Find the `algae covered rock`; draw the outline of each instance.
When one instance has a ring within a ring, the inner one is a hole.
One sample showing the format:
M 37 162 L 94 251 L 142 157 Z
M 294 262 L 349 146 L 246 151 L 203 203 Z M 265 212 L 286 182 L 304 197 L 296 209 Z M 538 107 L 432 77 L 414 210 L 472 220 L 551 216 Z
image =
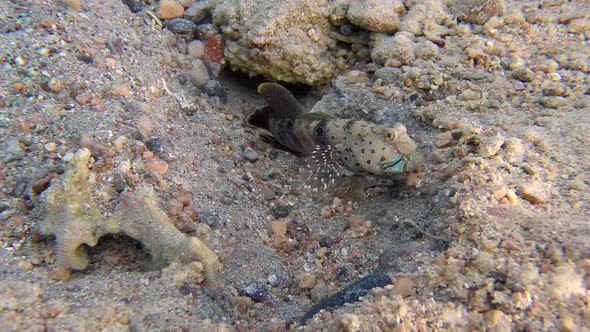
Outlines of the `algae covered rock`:
M 329 35 L 331 27 L 328 8 L 330 1 L 324 0 L 287 0 L 279 2 L 269 2 L 254 0 L 224 0 L 213 10 L 213 23 L 221 27 L 226 43 L 224 55 L 232 69 L 247 72 L 251 75 L 261 75 L 269 79 L 315 85 L 328 82 L 335 73 L 335 59 L 334 55 L 336 43 Z
M 405 11 L 402 1 L 398 0 L 351 0 L 348 8 L 347 17 L 352 24 L 359 26 L 370 31 L 381 32 L 394 32 L 398 29 L 399 21 L 399 15 Z
M 105 216 L 94 201 L 92 193 L 93 188 L 89 180 L 90 172 L 87 166 L 91 155 L 89 149 L 81 149 L 75 154 L 66 154 L 66 173 L 60 182 L 51 186 L 44 198 L 47 209 L 47 214 L 39 229 L 43 235 L 54 235 L 57 243 L 57 267 L 75 270 L 84 270 L 89 264 L 88 255 L 83 245 L 95 246 L 100 238 L 107 234 L 125 234 L 141 242 L 150 253 L 157 266 L 164 266 L 174 262 L 189 263 L 197 261 L 203 264 L 206 276 L 213 281 L 219 266 L 218 256 L 196 237 L 189 237 L 180 232 L 156 203 L 152 186 L 141 186 L 134 192 L 122 192 L 119 206 L 111 217 Z

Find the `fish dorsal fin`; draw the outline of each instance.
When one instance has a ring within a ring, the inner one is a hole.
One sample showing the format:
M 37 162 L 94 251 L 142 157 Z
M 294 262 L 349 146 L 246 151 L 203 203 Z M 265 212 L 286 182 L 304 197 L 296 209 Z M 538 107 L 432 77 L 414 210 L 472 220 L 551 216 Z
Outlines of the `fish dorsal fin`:
M 259 94 L 263 96 L 270 107 L 266 111 L 270 111 L 274 117 L 281 118 L 296 118 L 305 111 L 290 91 L 278 83 L 267 82 L 259 85 L 257 90 Z
M 303 119 L 312 121 L 317 120 L 329 120 L 336 119 L 336 117 L 330 114 L 325 113 L 321 112 L 309 112 L 311 113 L 307 113 L 300 116 L 299 119 Z

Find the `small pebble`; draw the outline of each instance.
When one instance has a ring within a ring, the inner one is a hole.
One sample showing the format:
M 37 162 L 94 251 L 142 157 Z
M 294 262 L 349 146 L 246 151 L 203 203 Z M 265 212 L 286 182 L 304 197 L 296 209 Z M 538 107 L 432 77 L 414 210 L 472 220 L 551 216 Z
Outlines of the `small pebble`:
M 207 225 L 214 229 L 218 227 L 220 223 L 221 219 L 218 212 L 214 209 L 209 208 L 202 210 L 201 210 L 197 212 L 197 219 L 198 221 Z
M 324 205 L 326 206 L 323 206 L 320 212 L 320 216 L 323 218 L 328 218 L 332 216 L 332 210 L 330 206 L 328 205 Z
M 196 25 L 190 20 L 182 18 L 173 18 L 175 19 L 168 20 L 164 22 L 164 26 L 168 29 L 173 32 L 177 35 L 183 38 L 188 38 L 192 39 L 196 30 Z
M 172 195 L 180 202 L 185 206 L 189 205 L 192 203 L 193 199 L 193 195 L 190 191 L 186 190 L 181 190 L 177 192 Z
M 187 46 L 187 54 L 193 59 L 201 59 L 204 57 L 205 53 L 205 47 L 203 42 L 199 40 L 192 40 Z
M 238 292 L 239 295 L 248 297 L 256 302 L 262 302 L 266 300 L 268 296 L 268 291 L 264 283 L 257 281 L 245 287 L 239 289 Z
M 276 194 L 273 189 L 267 188 L 263 188 L 261 191 L 263 199 L 267 201 L 270 201 L 276 198 L 277 197 Z
M 522 185 L 518 188 L 517 192 L 519 196 L 533 204 L 538 204 L 545 203 L 548 199 L 548 193 L 546 189 L 542 183 L 538 181 L 534 181 L 532 182 L 526 183 Z
M 166 173 L 168 170 L 169 166 L 167 162 L 161 159 L 154 157 L 144 162 L 144 167 L 150 172 L 162 175 Z
M 310 291 L 310 295 L 311 299 L 314 303 L 318 303 L 327 296 L 328 292 L 328 289 L 326 284 L 323 280 L 319 280 L 313 287 Z
M 533 81 L 535 77 L 535 73 L 530 69 L 526 67 L 520 67 L 512 71 L 512 77 L 522 82 L 529 82 Z
M 395 282 L 394 289 L 394 294 L 399 295 L 405 298 L 410 296 L 414 293 L 413 292 L 414 283 L 410 278 L 402 277 Z
M 248 147 L 244 149 L 242 154 L 246 160 L 251 161 L 249 162 L 254 162 L 258 160 L 258 155 L 256 151 L 251 148 Z
M 51 142 L 46 144 L 45 143 L 44 147 L 46 151 L 51 152 L 55 151 L 57 147 L 57 144 L 55 142 Z
M 314 286 L 316 279 L 315 275 L 311 273 L 307 272 L 303 272 L 298 275 L 295 277 L 297 285 L 300 289 L 310 289 Z
M 63 88 L 62 82 L 59 79 L 55 78 L 51 78 L 47 83 L 48 88 L 52 91 L 57 93 L 61 91 Z
M 138 117 L 135 123 L 135 125 L 138 130 L 140 135 L 144 137 L 150 137 L 153 131 L 153 123 L 149 116 L 148 116 L 144 114 Z
M 79 141 L 81 147 L 88 148 L 89 148 L 94 145 L 94 136 L 91 132 L 85 131 L 83 132 L 81 132 L 78 136 L 78 143 Z
M 190 80 L 194 86 L 200 89 L 204 87 L 208 82 L 210 78 L 209 75 L 208 70 L 205 64 L 200 59 L 196 59 L 192 61 L 192 67 L 188 74 Z
M 268 283 L 273 287 L 277 287 L 279 284 L 279 278 L 275 275 L 277 274 L 273 274 L 268 277 Z
M 283 218 L 287 217 L 290 213 L 291 212 L 291 208 L 287 205 L 279 204 L 277 204 L 271 207 L 271 214 L 276 218 Z
M 211 5 L 209 1 L 196 1 L 190 6 L 186 9 L 184 13 L 184 17 L 192 20 L 196 24 L 200 23 L 206 19 L 209 14 Z
M 126 182 L 124 178 L 120 173 L 116 173 L 113 177 L 113 184 L 117 192 L 123 192 L 126 188 Z
M 158 7 L 156 13 L 159 19 L 170 19 L 182 17 L 184 13 L 184 7 L 179 3 L 175 0 L 161 0 Z

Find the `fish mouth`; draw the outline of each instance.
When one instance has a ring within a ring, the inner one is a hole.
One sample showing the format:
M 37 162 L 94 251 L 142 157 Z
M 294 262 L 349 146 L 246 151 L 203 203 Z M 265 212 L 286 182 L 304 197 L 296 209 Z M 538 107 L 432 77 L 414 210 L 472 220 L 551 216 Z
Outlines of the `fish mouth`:
M 392 162 L 391 163 L 385 164 L 383 165 L 383 169 L 387 170 L 388 169 L 392 167 L 394 167 L 400 163 L 401 163 L 407 160 L 407 157 L 403 156 L 405 157 L 399 157 Z
M 410 172 L 417 168 L 420 163 L 420 159 L 421 159 L 419 155 L 405 155 L 398 157 L 392 161 L 387 163 L 383 163 L 382 168 L 387 172 L 393 172 L 397 173 L 406 172 Z

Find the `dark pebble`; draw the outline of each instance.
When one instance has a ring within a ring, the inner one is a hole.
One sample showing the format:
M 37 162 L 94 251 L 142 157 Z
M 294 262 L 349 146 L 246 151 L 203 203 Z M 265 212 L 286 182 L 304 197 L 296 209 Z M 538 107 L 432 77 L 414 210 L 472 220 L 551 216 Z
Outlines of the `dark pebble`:
M 382 287 L 392 283 L 391 279 L 388 275 L 380 274 L 371 274 L 360 279 L 325 299 L 316 305 L 312 306 L 305 314 L 302 318 L 300 322 L 301 325 L 305 325 L 308 320 L 312 318 L 315 314 L 324 309 L 331 308 L 337 308 L 342 306 L 347 303 L 353 303 L 359 301 L 360 297 L 365 296 L 371 288 Z
M 320 247 L 331 247 L 333 244 L 334 243 L 332 238 L 327 236 L 324 236 L 320 238 L 319 243 Z
M 261 302 L 265 301 L 268 296 L 268 291 L 266 287 L 262 282 L 257 281 L 249 285 L 239 289 L 237 293 L 241 296 L 245 296 L 250 298 L 256 302 Z
M 218 212 L 213 209 L 209 208 L 197 212 L 197 218 L 199 222 L 206 224 L 212 228 L 213 229 L 218 227 L 221 219 Z
M 191 286 L 187 285 L 183 285 L 179 287 L 179 293 L 184 296 L 192 295 L 196 295 L 198 292 L 198 288 Z
M 281 204 L 276 204 L 278 205 L 274 205 L 271 209 L 271 214 L 276 218 L 284 218 L 288 216 L 290 214 L 291 210 L 289 206 Z
M 164 27 L 165 27 L 174 33 L 183 38 L 189 38 L 193 36 L 196 30 L 197 26 L 193 21 L 183 18 L 176 18 L 172 19 L 163 21 Z
M 174 146 L 173 142 L 167 138 L 160 138 L 156 137 L 154 138 L 148 139 L 145 143 L 146 148 L 150 150 L 160 158 L 168 162 L 175 160 Z
M 136 13 L 140 12 L 143 8 L 140 1 L 132 0 L 122 0 L 123 4 L 124 4 L 129 8 L 132 13 Z
M 504 289 L 508 280 L 508 276 L 505 274 L 501 272 L 497 271 L 491 271 L 487 273 L 487 277 L 490 278 L 494 279 L 495 283 L 494 284 L 494 289 L 498 291 L 500 291 Z
M 224 104 L 227 103 L 227 90 L 219 81 L 215 80 L 209 80 L 203 89 L 204 92 L 210 97 L 219 97 L 221 102 Z
M 124 178 L 120 173 L 116 173 L 113 178 L 113 184 L 117 192 L 123 192 L 126 188 L 127 184 Z

